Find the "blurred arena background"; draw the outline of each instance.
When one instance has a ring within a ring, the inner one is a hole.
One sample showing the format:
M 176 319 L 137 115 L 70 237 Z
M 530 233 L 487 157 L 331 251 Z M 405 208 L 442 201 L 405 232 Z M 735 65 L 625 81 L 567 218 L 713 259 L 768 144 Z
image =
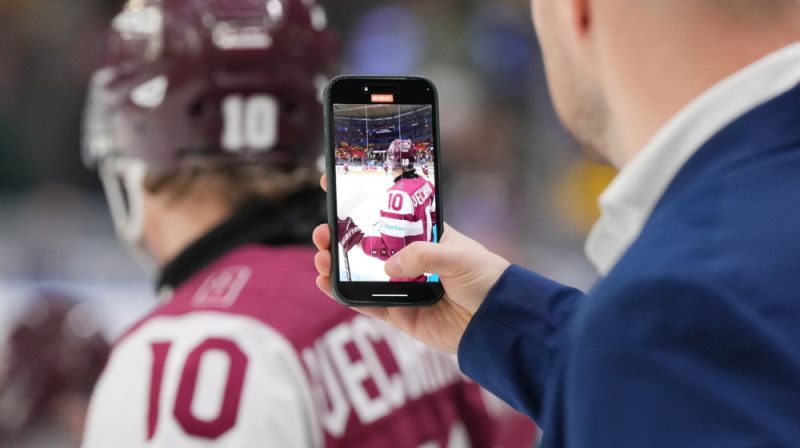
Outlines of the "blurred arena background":
M 597 213 L 595 199 L 614 173 L 581 158 L 576 144 L 559 125 L 549 100 L 527 0 L 408 0 L 400 2 L 365 0 L 325 0 L 329 22 L 339 30 L 343 47 L 343 74 L 413 74 L 428 77 L 439 87 L 445 220 L 515 262 L 586 289 L 595 275 L 582 255 L 583 240 Z M 110 341 L 154 304 L 152 284 L 116 242 L 97 174 L 84 170 L 80 155 L 80 124 L 87 80 L 96 63 L 101 33 L 123 2 L 119 0 L 0 0 L 0 348 L 43 291 L 66 295 L 87 301 L 104 326 L 101 331 Z M 0 349 L 0 387 L 11 362 Z

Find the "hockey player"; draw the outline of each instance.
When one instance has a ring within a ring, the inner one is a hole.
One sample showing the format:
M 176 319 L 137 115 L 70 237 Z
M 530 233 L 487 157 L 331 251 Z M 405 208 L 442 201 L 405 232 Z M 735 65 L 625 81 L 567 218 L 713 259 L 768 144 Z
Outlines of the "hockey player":
M 321 295 L 315 287 L 314 250 L 307 246 L 313 226 L 323 220 L 324 198 L 317 193 L 315 163 L 318 158 L 322 119 L 316 80 L 336 54 L 322 9 L 309 0 L 138 0 L 129 2 L 112 24 L 106 65 L 96 73 L 91 84 L 86 119 L 86 160 L 99 168 L 120 237 L 140 258 L 151 261 L 158 274 L 159 305 L 118 340 L 93 396 L 87 426 L 84 448 L 170 447 L 408 447 L 490 446 L 495 423 L 486 414 L 477 387 L 463 378 L 450 358 L 426 349 L 373 320 L 358 315 Z
M 427 164 L 426 164 L 421 167 L 423 175 L 427 178 L 429 177 L 429 168 Z
M 388 162 L 384 161 L 384 163 L 382 164 L 385 174 L 385 176 L 388 176 L 389 174 L 389 166 Z
M 395 177 L 394 183 L 386 192 L 386 198 L 380 212 L 380 236 L 366 236 L 350 217 L 338 221 L 340 242 L 346 252 L 359 245 L 365 254 L 384 261 L 409 244 L 416 241 L 433 241 L 433 227 L 436 223 L 435 191 L 433 183 L 421 178 L 415 168 L 417 153 L 412 141 L 399 139 L 393 141 L 387 151 L 387 162 L 390 166 Z M 423 274 L 417 278 L 391 281 L 426 281 L 427 277 Z
M 349 174 L 349 166 L 346 162 L 343 167 L 344 173 L 345 174 Z
M 105 364 L 110 350 L 109 344 L 102 333 L 102 324 L 89 308 L 89 304 L 58 293 L 47 291 L 27 300 L 22 313 L 14 320 L 9 335 L 0 335 L 0 446 L 17 448 L 58 446 L 73 447 L 80 445 L 91 391 Z

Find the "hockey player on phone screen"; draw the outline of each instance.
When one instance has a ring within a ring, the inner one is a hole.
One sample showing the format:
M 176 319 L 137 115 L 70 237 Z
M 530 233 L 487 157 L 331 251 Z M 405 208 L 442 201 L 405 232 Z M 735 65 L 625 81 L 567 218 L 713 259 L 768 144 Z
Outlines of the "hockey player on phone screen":
M 501 422 L 487 415 L 479 388 L 462 377 L 452 359 L 424 348 L 389 327 L 331 301 L 316 289 L 311 230 L 324 219 L 324 194 L 318 189 L 322 112 L 318 90 L 336 67 L 337 43 L 327 26 L 323 9 L 312 0 L 131 0 L 112 23 L 105 64 L 96 72 L 90 85 L 85 127 L 85 161 L 99 169 L 120 238 L 132 251 L 156 269 L 159 304 L 117 341 L 92 398 L 83 448 L 308 447 L 492 447 Z
M 436 208 L 434 184 L 420 177 L 416 170 L 417 152 L 412 140 L 397 139 L 391 143 L 387 152 L 387 162 L 395 177 L 394 184 L 387 190 L 385 199 L 380 211 L 380 236 L 366 236 L 350 217 L 338 221 L 340 242 L 346 252 L 358 245 L 368 255 L 384 261 L 411 243 L 418 241 L 433 241 L 433 233 L 436 222 Z M 416 278 L 391 281 L 426 281 L 427 277 L 423 275 Z

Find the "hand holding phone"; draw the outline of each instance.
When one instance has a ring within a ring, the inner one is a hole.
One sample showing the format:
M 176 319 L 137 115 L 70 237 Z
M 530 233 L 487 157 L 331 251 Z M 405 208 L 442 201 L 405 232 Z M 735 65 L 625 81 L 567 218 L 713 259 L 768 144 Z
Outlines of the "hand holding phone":
M 447 226 L 440 244 L 418 244 L 410 246 L 387 261 L 386 268 L 395 278 L 414 277 L 424 270 L 430 269 L 441 274 L 441 281 L 446 292 L 440 301 L 430 307 L 357 307 L 357 311 L 388 323 L 426 344 L 446 353 L 456 353 L 467 326 L 489 292 L 510 265 L 508 261 L 489 251 L 479 243 Z M 315 265 L 320 274 L 317 280 L 318 288 L 333 298 L 332 283 L 331 231 L 328 223 L 317 227 L 313 234 L 313 242 L 320 251 L 315 258 Z
M 332 275 L 332 290 L 338 301 L 350 306 L 366 306 L 429 305 L 439 300 L 444 293 L 436 273 L 425 273 L 408 279 L 391 279 L 383 270 L 385 261 L 412 243 L 440 241 L 442 228 L 441 197 L 439 189 L 439 145 L 436 92 L 430 81 L 420 78 L 373 77 L 339 77 L 330 82 L 325 92 L 326 152 L 328 179 L 328 210 L 331 233 Z

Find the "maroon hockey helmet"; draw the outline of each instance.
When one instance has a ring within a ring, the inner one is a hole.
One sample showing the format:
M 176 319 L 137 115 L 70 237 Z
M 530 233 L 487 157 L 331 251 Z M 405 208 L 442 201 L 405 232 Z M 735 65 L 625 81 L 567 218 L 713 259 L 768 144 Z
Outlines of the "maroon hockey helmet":
M 110 352 L 110 346 L 101 332 L 102 325 L 89 304 L 59 294 L 45 293 L 34 298 L 13 325 L 11 332 L 4 344 L 0 344 L 0 441 L 5 436 L 14 436 L 45 414 L 52 400 L 64 393 L 76 393 L 88 397 L 104 366 Z
M 199 158 L 217 163 L 263 163 L 287 168 L 312 163 L 321 153 L 321 110 L 319 94 L 338 58 L 338 41 L 327 25 L 324 10 L 312 0 L 129 0 L 113 21 L 106 45 L 104 63 L 91 80 L 84 123 L 83 161 L 91 168 L 106 158 L 118 156 L 136 159 L 143 162 L 146 173 L 168 174 Z
M 392 170 L 401 169 L 404 171 L 411 171 L 415 169 L 415 165 L 417 158 L 417 152 L 416 148 L 411 140 L 396 139 L 391 143 L 387 151 L 387 160 Z

